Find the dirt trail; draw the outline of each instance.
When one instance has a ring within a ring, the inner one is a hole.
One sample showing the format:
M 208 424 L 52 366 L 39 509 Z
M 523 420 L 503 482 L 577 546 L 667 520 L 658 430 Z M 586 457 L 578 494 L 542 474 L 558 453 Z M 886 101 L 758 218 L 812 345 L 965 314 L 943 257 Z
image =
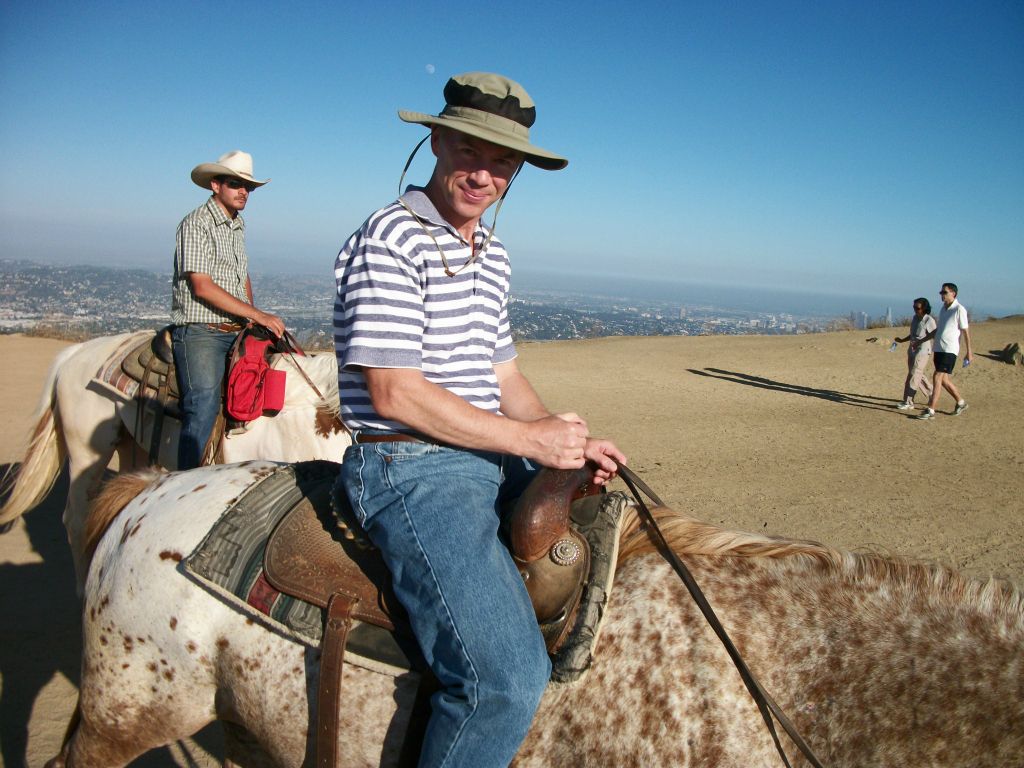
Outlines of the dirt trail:
M 613 438 L 630 457 L 630 465 L 674 508 L 730 527 L 815 539 L 850 549 L 872 549 L 950 564 L 978 577 L 999 575 L 1024 584 L 1024 370 L 995 360 L 992 353 L 1024 337 L 1024 316 L 972 325 L 976 363 L 954 374 L 971 408 L 962 417 L 951 417 L 952 401 L 944 396 L 937 420 L 920 423 L 895 410 L 905 374 L 904 348 L 888 353 L 889 342 L 905 328 L 801 336 L 616 338 L 520 345 L 520 365 L 552 411 L 576 411 L 588 420 L 592 433 Z M 38 767 L 57 752 L 75 698 L 80 642 L 71 566 L 60 523 L 64 486 L 58 486 L 48 500 L 0 539 L 0 765 Z M 0 462 L 16 462 L 22 455 L 46 370 L 63 343 L 3 335 L 0 354 L 12 364 L 0 379 L 0 400 L 4 425 L 0 438 Z M 218 728 L 208 728 L 193 739 L 146 755 L 135 766 L 213 766 L 220 747 Z

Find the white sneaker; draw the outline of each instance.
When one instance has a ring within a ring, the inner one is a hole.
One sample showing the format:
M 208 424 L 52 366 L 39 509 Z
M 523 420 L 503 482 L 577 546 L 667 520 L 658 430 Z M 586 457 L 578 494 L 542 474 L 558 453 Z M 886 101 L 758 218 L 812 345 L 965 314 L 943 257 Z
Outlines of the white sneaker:
M 912 418 L 920 420 L 927 420 L 935 418 L 935 411 L 929 408 L 920 413 Z
M 914 405 L 913 401 L 903 401 L 895 407 L 900 410 L 909 410 L 913 409 Z
M 955 409 L 953 413 L 954 416 L 962 414 L 968 407 L 968 405 L 965 401 L 957 404 Z

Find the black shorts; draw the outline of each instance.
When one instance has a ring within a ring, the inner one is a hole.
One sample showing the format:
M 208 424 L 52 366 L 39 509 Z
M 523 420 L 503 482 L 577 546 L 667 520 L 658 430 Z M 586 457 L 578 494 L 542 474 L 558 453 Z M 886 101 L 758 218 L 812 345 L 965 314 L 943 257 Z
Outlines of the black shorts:
M 952 353 L 939 352 L 935 352 L 933 356 L 935 371 L 948 374 L 953 373 L 957 359 L 957 355 Z

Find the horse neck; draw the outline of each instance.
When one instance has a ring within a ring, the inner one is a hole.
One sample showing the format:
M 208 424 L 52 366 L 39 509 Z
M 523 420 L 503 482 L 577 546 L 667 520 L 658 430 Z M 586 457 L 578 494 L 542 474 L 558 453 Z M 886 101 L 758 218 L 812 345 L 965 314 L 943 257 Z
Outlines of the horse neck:
M 338 405 L 337 359 L 333 353 L 316 353 L 303 356 L 276 354 L 271 357 L 271 367 L 285 371 L 288 375 L 285 408 L 295 408 L 317 404 L 319 398 L 295 367 L 299 365 L 323 396 L 328 409 L 334 411 Z
M 1010 583 L 995 578 L 984 581 L 968 578 L 944 566 L 871 553 L 853 553 L 810 541 L 742 532 L 697 520 L 664 507 L 657 507 L 651 511 L 658 520 L 667 540 L 677 554 L 694 558 L 709 558 L 733 568 L 748 569 L 756 566 L 763 570 L 781 570 L 790 573 L 789 582 L 797 584 L 808 578 L 827 583 L 854 583 L 859 591 L 875 588 L 910 599 L 922 599 L 952 606 L 962 605 L 1019 623 L 1024 620 L 1024 601 L 1019 590 Z M 657 551 L 652 539 L 640 528 L 638 518 L 633 511 L 624 528 L 620 549 L 620 566 L 636 556 Z
M 747 663 L 813 746 L 830 745 L 829 765 L 864 765 L 864 733 L 870 730 L 879 764 L 929 763 L 942 764 L 953 710 L 962 734 L 973 734 L 973 748 L 1003 740 L 998 731 L 1024 716 L 1019 694 L 1019 661 L 1024 645 L 1024 625 L 1019 596 L 998 587 L 966 587 L 955 573 L 924 567 L 893 570 L 852 558 L 842 564 L 809 557 L 683 556 L 685 561 Z M 615 747 L 578 740 L 573 748 L 614 759 L 607 749 L 620 749 L 623 764 L 646 749 L 651 764 L 770 764 L 776 759 L 759 717 L 731 662 L 673 569 L 658 555 L 650 552 L 621 562 L 591 671 L 585 683 L 553 693 L 538 719 L 561 718 L 562 732 L 583 733 L 599 722 L 617 733 Z M 527 748 L 541 748 L 555 730 L 541 730 Z
M 944 626 L 947 632 L 966 631 L 981 645 L 988 643 L 998 631 L 1014 638 L 1018 654 L 1024 644 L 1024 604 L 1020 591 L 1007 581 L 971 579 L 942 566 L 874 555 L 845 552 L 806 542 L 794 542 L 795 550 L 787 552 L 784 539 L 776 542 L 780 548 L 772 555 L 696 555 L 680 552 L 723 622 L 744 639 L 789 656 L 787 650 L 820 642 L 820 632 L 828 636 L 832 645 L 852 647 L 878 633 L 926 636 Z M 651 606 L 651 613 L 683 611 L 688 620 L 696 617 L 689 605 L 693 603 L 678 577 L 658 555 L 650 554 L 629 559 L 620 565 L 620 582 L 643 590 L 636 580 L 657 584 L 661 595 L 672 594 L 671 600 Z

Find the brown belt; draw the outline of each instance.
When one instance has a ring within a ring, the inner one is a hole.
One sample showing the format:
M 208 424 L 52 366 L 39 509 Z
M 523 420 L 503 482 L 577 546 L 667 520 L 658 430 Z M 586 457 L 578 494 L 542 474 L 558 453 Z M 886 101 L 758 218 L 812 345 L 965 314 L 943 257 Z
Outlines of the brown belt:
M 409 434 L 403 433 L 371 434 L 358 433 L 353 440 L 358 443 L 408 442 L 440 444 L 434 441 Z
M 225 323 L 211 324 L 204 324 L 208 329 L 227 333 L 235 333 L 239 332 L 245 328 L 245 325 L 241 323 L 231 323 L 223 322 Z
M 450 448 L 458 450 L 464 450 L 458 446 L 433 439 L 425 435 L 420 434 L 396 433 L 373 434 L 357 433 L 353 441 L 358 444 L 369 443 L 407 442 L 428 444 L 446 448 Z

